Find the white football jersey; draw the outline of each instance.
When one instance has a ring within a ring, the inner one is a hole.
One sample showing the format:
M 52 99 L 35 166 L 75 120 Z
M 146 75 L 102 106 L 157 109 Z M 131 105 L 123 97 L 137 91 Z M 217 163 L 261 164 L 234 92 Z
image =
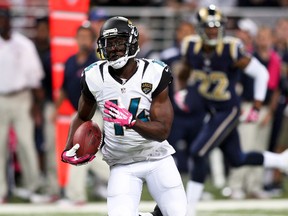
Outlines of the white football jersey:
M 103 116 L 108 115 L 104 113 L 104 103 L 109 100 L 115 103 L 119 106 L 125 108 L 134 115 L 133 116 L 144 121 L 150 121 L 150 108 L 152 101 L 153 94 L 157 88 L 162 78 L 162 74 L 166 72 L 167 65 L 160 61 L 147 59 L 136 59 L 138 66 L 137 70 L 133 76 L 128 80 L 122 80 L 109 73 L 107 61 L 100 61 L 96 62 L 85 69 L 85 80 L 89 90 L 95 98 L 98 106 Z M 163 158 L 174 153 L 175 151 L 173 147 L 166 141 L 160 142 L 153 140 L 148 140 L 132 129 L 121 126 L 112 122 L 104 121 L 104 145 L 102 148 L 103 158 L 110 166 L 116 164 L 125 164 L 132 163 L 137 161 L 152 160 Z M 168 69 L 167 73 L 171 73 Z

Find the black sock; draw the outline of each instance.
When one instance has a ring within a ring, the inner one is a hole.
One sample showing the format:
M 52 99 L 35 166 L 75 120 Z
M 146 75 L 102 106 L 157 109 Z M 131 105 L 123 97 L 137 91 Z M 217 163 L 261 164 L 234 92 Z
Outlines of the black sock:
M 157 206 L 159 205 L 156 205 L 153 212 L 152 213 L 153 216 L 163 216 L 159 207 Z

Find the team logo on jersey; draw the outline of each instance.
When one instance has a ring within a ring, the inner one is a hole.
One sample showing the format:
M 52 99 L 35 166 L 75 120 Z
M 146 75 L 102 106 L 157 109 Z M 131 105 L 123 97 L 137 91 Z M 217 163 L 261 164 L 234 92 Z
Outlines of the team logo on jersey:
M 142 91 L 146 94 L 150 93 L 152 89 L 152 84 L 150 83 L 142 83 L 141 86 Z

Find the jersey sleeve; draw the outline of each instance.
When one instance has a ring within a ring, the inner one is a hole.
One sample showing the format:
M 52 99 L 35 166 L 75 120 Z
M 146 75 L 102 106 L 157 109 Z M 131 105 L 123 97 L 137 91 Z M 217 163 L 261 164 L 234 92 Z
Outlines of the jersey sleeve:
M 244 57 L 251 57 L 251 53 L 250 55 L 249 53 L 245 51 L 245 49 L 244 45 L 240 39 L 236 38 L 232 38 L 230 42 L 230 54 L 233 60 L 236 61 Z
M 182 56 L 186 56 L 191 42 L 191 40 L 194 38 L 190 35 L 185 37 L 184 38 L 180 45 L 180 51 Z
M 153 93 L 152 94 L 152 98 L 153 98 L 160 94 L 168 85 L 172 83 L 173 79 L 171 71 L 169 66 L 167 65 L 166 65 L 163 70 L 162 74 L 161 79 L 157 87 Z
M 81 79 L 81 94 L 83 95 L 90 100 L 95 101 L 96 101 L 95 98 L 89 89 L 86 81 L 85 71 L 83 71 Z

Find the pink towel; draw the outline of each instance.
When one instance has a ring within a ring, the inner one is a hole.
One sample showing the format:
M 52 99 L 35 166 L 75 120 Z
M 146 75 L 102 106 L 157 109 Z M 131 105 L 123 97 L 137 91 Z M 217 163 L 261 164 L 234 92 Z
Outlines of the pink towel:
M 279 55 L 274 51 L 271 51 L 270 58 L 267 69 L 268 69 L 269 75 L 270 75 L 268 83 L 268 87 L 270 90 L 274 90 L 278 87 L 280 78 L 281 70 L 281 59 Z

